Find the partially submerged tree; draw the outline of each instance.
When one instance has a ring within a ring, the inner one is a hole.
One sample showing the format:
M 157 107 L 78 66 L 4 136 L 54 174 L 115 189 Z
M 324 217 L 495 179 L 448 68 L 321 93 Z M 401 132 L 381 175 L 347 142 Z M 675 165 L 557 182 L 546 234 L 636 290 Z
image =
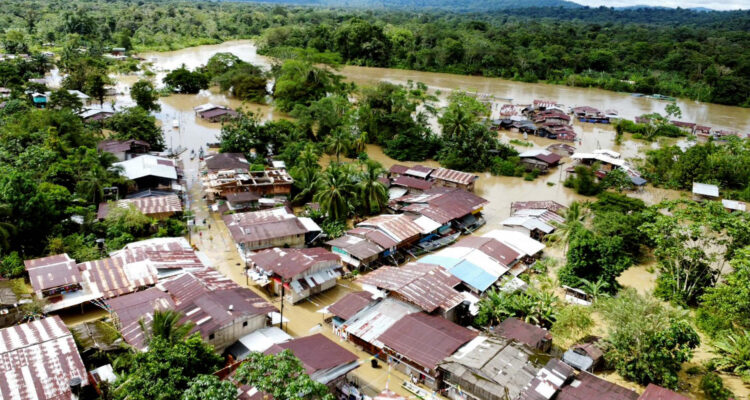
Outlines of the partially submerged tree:
M 255 387 L 258 391 L 269 394 L 274 400 L 333 400 L 334 398 L 326 386 L 313 380 L 306 374 L 301 362 L 287 349 L 275 355 L 269 355 L 253 352 L 238 369 L 235 376 L 238 382 Z

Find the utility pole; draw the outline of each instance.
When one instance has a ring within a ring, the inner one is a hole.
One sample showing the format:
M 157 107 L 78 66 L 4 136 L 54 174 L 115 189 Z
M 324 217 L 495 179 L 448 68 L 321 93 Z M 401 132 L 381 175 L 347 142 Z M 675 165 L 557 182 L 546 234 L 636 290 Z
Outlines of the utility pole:
M 281 297 L 280 318 L 280 327 L 283 331 L 284 330 L 283 319 L 284 303 L 285 291 L 285 283 L 282 277 L 281 282 L 282 288 L 281 293 Z

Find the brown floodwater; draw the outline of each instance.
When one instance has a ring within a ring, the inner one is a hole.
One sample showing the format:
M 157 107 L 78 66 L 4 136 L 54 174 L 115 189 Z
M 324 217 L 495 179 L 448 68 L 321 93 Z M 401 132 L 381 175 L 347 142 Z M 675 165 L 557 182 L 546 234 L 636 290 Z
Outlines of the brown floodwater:
M 452 89 L 492 94 L 500 98 L 512 98 L 515 104 L 528 103 L 535 99 L 551 99 L 568 106 L 589 105 L 602 109 L 617 109 L 622 117 L 629 118 L 645 113 L 663 110 L 666 102 L 596 89 L 514 82 L 500 79 L 402 70 L 346 66 L 341 71 L 347 79 L 361 85 L 373 85 L 381 81 L 404 83 L 410 80 L 426 83 L 435 94 L 439 92 L 440 104 L 445 104 L 445 97 Z M 172 95 L 160 99 L 161 111 L 155 114 L 164 128 L 166 147 L 188 149 L 182 156 L 194 209 L 198 218 L 209 217 L 205 204 L 200 199 L 199 184 L 193 178 L 198 174 L 198 160 L 190 160 L 190 149 L 196 150 L 218 140 L 221 124 L 202 121 L 194 115 L 193 107 L 207 102 L 256 111 L 263 121 L 290 117 L 266 105 L 244 104 L 212 88 L 195 95 Z M 529 200 L 554 200 L 567 205 L 574 201 L 592 200 L 563 187 L 564 169 L 571 161 L 565 158 L 563 167 L 530 181 L 512 177 L 497 177 L 481 172 L 475 193 L 491 201 L 485 208 L 486 225 L 477 234 L 501 227 L 500 222 L 509 215 L 511 202 Z M 159 82 L 166 72 L 183 64 L 190 68 L 205 64 L 210 57 L 219 52 L 231 52 L 246 61 L 268 68 L 271 60 L 257 54 L 255 45 L 250 41 L 234 41 L 216 45 L 202 46 L 164 53 L 144 53 L 140 55 L 152 63 L 151 70 L 156 73 L 154 82 Z M 750 131 L 750 112 L 745 109 L 678 99 L 685 120 L 720 128 Z M 215 215 L 214 229 L 197 238 L 198 246 L 206 252 L 216 267 L 242 285 L 244 279 L 237 254 L 229 236 Z M 636 157 L 646 149 L 658 147 L 659 144 L 627 139 L 620 145 L 614 144 L 614 131 L 607 125 L 585 124 L 574 122 L 581 141 L 574 144 L 583 152 L 606 147 L 619 152 L 628 158 Z M 316 311 L 350 290 L 343 281 L 344 286 L 289 309 L 290 331 L 296 335 L 304 335 L 320 330 L 330 336 L 330 329 L 320 325 L 324 316 Z M 647 291 L 653 289 L 655 276 L 649 272 L 646 265 L 638 265 L 625 272 L 618 280 L 624 285 Z M 630 194 L 652 204 L 667 199 L 686 197 L 686 193 L 647 186 L 644 190 Z M 130 86 L 141 77 L 137 75 L 114 75 L 120 95 L 110 99 L 118 108 L 134 104 L 128 94 Z M 366 148 L 369 157 L 380 162 L 387 168 L 397 162 L 385 155 L 380 147 L 371 145 Z M 379 387 L 383 386 L 387 374 L 360 367 L 360 372 Z M 747 387 L 735 378 L 724 376 L 727 383 L 740 398 L 747 398 Z M 615 374 L 605 375 L 606 379 L 640 391 L 642 387 L 624 381 Z M 534 148 L 558 142 L 536 137 L 528 137 Z M 502 141 L 523 140 L 519 133 L 499 132 Z M 73 323 L 101 315 L 94 312 L 92 316 L 71 315 L 67 318 Z M 693 398 L 701 398 L 694 386 L 688 395 Z M 709 357 L 705 351 L 696 357 L 702 361 Z M 438 167 L 433 160 L 419 163 Z M 520 151 L 533 147 L 516 146 Z M 173 120 L 178 120 L 178 128 L 173 127 Z M 409 166 L 418 163 L 406 162 Z

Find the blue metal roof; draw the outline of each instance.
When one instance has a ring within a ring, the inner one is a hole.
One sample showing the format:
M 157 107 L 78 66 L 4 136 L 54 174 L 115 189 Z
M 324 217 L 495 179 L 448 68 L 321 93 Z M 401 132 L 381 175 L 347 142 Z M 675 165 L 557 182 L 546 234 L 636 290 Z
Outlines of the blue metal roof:
M 484 291 L 497 281 L 497 277 L 490 274 L 480 267 L 468 261 L 464 260 L 448 270 L 453 275 L 460 279 L 470 286 L 482 292 Z
M 631 176 L 630 178 L 632 183 L 636 185 L 637 186 L 642 186 L 646 184 L 648 182 L 643 178 L 635 176 Z
M 440 256 L 432 254 L 433 255 L 428 255 L 420 259 L 419 262 L 422 263 L 432 264 L 439 265 L 447 269 L 449 269 L 453 267 L 461 261 L 460 259 L 449 257 Z

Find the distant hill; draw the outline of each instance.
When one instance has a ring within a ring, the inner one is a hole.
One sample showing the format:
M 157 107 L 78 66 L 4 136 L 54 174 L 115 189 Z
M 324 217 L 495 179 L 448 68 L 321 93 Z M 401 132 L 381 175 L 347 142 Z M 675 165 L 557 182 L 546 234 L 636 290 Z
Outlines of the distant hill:
M 376 9 L 409 9 L 413 10 L 422 9 L 438 9 L 465 12 L 492 11 L 540 7 L 569 8 L 582 8 L 580 4 L 564 0 L 239 0 L 241 1 L 287 5 L 298 5 Z

